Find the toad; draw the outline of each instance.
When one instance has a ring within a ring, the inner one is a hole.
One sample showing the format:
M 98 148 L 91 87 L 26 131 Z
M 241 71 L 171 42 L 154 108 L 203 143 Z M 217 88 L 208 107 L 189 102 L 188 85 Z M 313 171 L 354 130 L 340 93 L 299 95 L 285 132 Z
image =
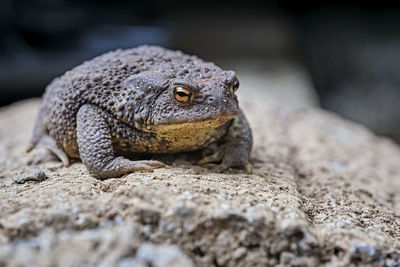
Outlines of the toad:
M 55 79 L 48 85 L 44 94 L 31 141 L 27 152 L 41 145 L 55 153 L 65 166 L 69 166 L 71 158 L 80 158 L 90 174 L 99 179 L 114 177 L 140 170 L 151 171 L 155 168 L 166 166 L 162 163 L 154 160 L 132 160 L 132 156 L 202 150 L 202 157 L 197 164 L 218 163 L 213 170 L 217 172 L 222 172 L 231 167 L 241 167 L 251 174 L 252 168 L 249 160 L 252 144 L 252 136 L 250 127 L 239 107 L 236 92 L 239 87 L 239 82 L 234 71 L 224 70 L 212 63 L 203 61 L 197 57 L 155 46 L 141 46 L 136 48 L 112 51 L 85 62 Z

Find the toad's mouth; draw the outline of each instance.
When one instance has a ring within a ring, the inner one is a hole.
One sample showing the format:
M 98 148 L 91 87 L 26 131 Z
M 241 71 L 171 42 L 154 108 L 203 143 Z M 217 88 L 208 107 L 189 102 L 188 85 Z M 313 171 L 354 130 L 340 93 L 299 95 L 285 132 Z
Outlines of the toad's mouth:
M 238 115 L 236 114 L 225 114 L 217 116 L 203 119 L 192 119 L 184 121 L 174 121 L 159 123 L 154 122 L 153 126 L 156 130 L 160 130 L 165 131 L 183 128 L 216 128 L 225 124 L 229 121 L 233 119 Z

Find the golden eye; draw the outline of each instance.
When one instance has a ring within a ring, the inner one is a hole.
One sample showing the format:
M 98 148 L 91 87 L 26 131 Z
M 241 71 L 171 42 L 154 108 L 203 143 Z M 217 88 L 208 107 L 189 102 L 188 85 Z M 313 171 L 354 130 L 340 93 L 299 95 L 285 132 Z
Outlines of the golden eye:
M 238 89 L 240 84 L 239 83 L 238 79 L 235 79 L 234 83 L 229 87 L 229 91 L 232 93 L 235 93 Z
M 175 99 L 179 102 L 186 104 L 190 103 L 192 101 L 192 97 L 193 95 L 191 91 L 187 88 L 180 86 L 178 86 L 174 88 L 173 94 Z

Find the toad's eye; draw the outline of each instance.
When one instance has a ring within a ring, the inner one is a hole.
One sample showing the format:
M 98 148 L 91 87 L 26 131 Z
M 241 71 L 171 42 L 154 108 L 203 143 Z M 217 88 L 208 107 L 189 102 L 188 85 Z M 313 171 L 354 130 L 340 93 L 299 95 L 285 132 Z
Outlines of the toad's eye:
M 235 79 L 234 83 L 229 87 L 229 91 L 232 93 L 234 93 L 238 90 L 239 86 L 239 82 L 238 79 Z
M 178 86 L 174 88 L 173 95 L 176 100 L 181 103 L 185 104 L 189 104 L 193 99 L 193 95 L 191 91 L 187 88 L 180 86 Z

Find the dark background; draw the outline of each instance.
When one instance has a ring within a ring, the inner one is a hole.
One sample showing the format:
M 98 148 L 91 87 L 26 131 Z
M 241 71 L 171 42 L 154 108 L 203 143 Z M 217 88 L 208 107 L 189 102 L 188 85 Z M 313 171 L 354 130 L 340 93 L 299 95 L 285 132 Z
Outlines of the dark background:
M 387 135 L 400 142 L 400 13 L 398 7 L 384 1 L 376 1 L 372 4 L 352 2 L 328 1 L 318 5 L 302 1 L 295 5 L 290 1 L 267 1 L 260 3 L 249 1 L 233 1 L 216 3 L 212 1 L 133 1 L 115 0 L 111 1 L 35 0 L 2 0 L 0 10 L 0 105 L 6 105 L 21 99 L 42 95 L 46 85 L 55 77 L 85 60 L 112 49 L 133 47 L 142 44 L 155 44 L 196 54 L 205 59 L 223 63 L 225 59 L 238 62 L 242 60 L 264 62 L 283 60 L 301 64 L 310 76 L 321 101 L 321 106 L 356 121 L 363 123 L 378 133 Z

